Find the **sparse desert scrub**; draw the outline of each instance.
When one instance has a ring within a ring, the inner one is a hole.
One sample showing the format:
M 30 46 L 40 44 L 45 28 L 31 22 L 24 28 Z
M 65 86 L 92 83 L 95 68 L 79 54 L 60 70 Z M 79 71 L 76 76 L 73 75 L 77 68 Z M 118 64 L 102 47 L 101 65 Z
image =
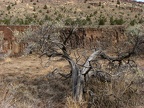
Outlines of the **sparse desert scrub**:
M 24 37 L 17 37 L 16 32 L 14 37 L 18 38 L 18 42 L 21 42 L 22 40 L 28 44 L 27 48 L 40 54 L 40 58 L 46 56 L 45 61 L 46 59 L 49 67 L 53 61 L 58 67 L 49 69 L 49 73 L 43 75 L 31 76 L 32 74 L 26 75 L 25 71 L 23 74 L 4 74 L 0 76 L 0 81 L 1 90 L 0 88 L 1 101 L 0 103 L 1 107 L 6 107 L 27 108 L 25 107 L 34 108 L 47 108 L 68 107 L 75 108 L 73 107 L 94 108 L 110 108 L 133 107 L 143 105 L 144 98 L 143 95 L 143 70 L 138 67 L 136 62 L 134 61 L 134 57 L 138 56 L 143 54 L 143 29 L 141 25 L 128 29 L 128 37 L 127 42 L 122 43 L 125 47 L 118 46 L 116 51 L 110 53 L 114 53 L 113 56 L 101 47 L 94 47 L 93 50 L 88 49 L 84 48 L 83 50 L 89 50 L 85 53 L 81 52 L 78 46 L 72 47 L 73 43 L 69 43 L 68 39 L 73 39 L 73 37 L 76 37 L 75 45 L 79 45 L 78 40 L 79 39 L 77 35 L 76 36 L 77 26 L 74 26 L 66 32 L 64 28 L 59 24 L 61 28 L 53 23 L 40 27 L 37 31 L 28 31 L 24 33 Z M 60 63 L 57 61 L 67 61 L 70 71 L 65 72 L 59 67 Z M 18 70 L 19 68 L 17 66 L 16 70 L 21 72 L 23 70 Z M 74 51 L 73 48 L 77 48 L 76 54 Z M 29 73 L 31 66 L 27 70 Z M 53 59 L 58 56 L 58 59 Z
M 118 78 L 116 82 L 106 83 L 108 82 L 102 82 L 95 78 L 89 80 L 88 85 L 88 89 L 86 93 L 85 94 L 85 99 L 82 103 L 78 103 L 72 99 L 71 94 L 71 80 L 70 78 L 66 79 L 59 74 L 60 70 L 57 70 L 53 72 L 49 72 L 51 71 L 50 69 L 48 74 L 40 75 L 24 74 L 26 73 L 20 74 L 18 74 L 12 73 L 0 75 L 0 107 L 5 108 L 13 107 L 18 108 L 59 108 L 57 107 L 64 108 L 62 107 L 71 108 L 97 108 L 101 107 L 106 108 L 114 108 L 125 107 L 141 106 L 144 104 L 143 101 L 144 99 L 143 94 L 143 90 L 141 80 L 144 76 L 142 69 L 138 71 L 137 74 L 132 74 L 130 73 L 126 75 L 126 74 L 122 77 Z M 52 61 L 55 62 L 57 61 Z
M 77 102 L 73 100 L 73 98 L 69 96 L 68 98 L 67 96 L 66 102 L 66 106 L 65 104 L 66 108 L 87 108 L 87 103 L 88 102 L 84 101 L 80 103 Z
M 94 22 L 96 22 L 99 20 L 99 16 L 102 15 L 108 19 L 110 19 L 111 16 L 114 16 L 114 19 L 118 19 L 123 18 L 123 20 L 127 23 L 122 23 L 120 24 L 126 25 L 130 23 L 132 19 L 134 19 L 136 14 L 139 19 L 141 19 L 143 18 L 143 9 L 141 6 L 137 5 L 135 6 L 137 7 L 136 10 L 131 12 L 130 8 L 131 10 L 133 7 L 129 3 L 125 3 L 125 6 L 123 2 L 121 2 L 120 6 L 122 7 L 117 8 L 115 7 L 116 3 L 112 3 L 109 1 L 108 5 L 104 5 L 104 3 L 100 1 L 96 1 L 96 3 L 100 4 L 100 6 L 93 6 L 88 3 L 79 3 L 78 5 L 76 4 L 62 4 L 58 5 L 55 3 L 43 3 L 43 1 L 36 2 L 38 1 L 30 2 L 29 0 L 28 5 L 26 5 L 26 1 L 23 3 L 17 3 L 17 5 L 13 5 L 10 3 L 6 3 L 7 7 L 4 7 L 0 9 L 0 12 L 4 11 L 5 15 L 0 16 L 1 18 L 0 23 L 3 24 L 14 24 L 16 23 L 12 22 L 14 19 L 19 18 L 23 19 L 25 22 L 25 14 L 29 16 L 30 16 L 34 13 L 38 14 L 37 15 L 37 18 L 35 22 L 31 23 L 32 22 L 27 23 L 23 23 L 23 25 L 27 25 L 31 24 L 36 25 L 34 24 L 39 24 L 38 20 L 40 19 L 44 22 L 47 22 L 47 19 L 46 21 L 41 13 L 44 13 L 44 17 L 47 13 L 53 21 L 59 16 L 54 13 L 61 13 L 61 14 L 63 17 L 58 20 L 66 20 L 68 16 L 71 18 L 73 18 L 73 22 L 76 19 L 86 18 L 87 16 L 91 16 L 90 19 L 91 19 L 91 23 L 88 22 L 81 25 L 90 26 L 95 26 L 95 27 L 99 24 Z M 5 17 L 9 17 L 11 18 L 11 23 L 9 23 L 3 22 L 3 21 Z M 139 22 L 138 18 L 137 20 L 136 18 L 136 22 L 140 23 L 143 23 L 142 19 L 140 22 Z M 93 13 L 97 10 L 98 11 L 97 14 L 92 15 L 91 13 Z M 107 20 L 105 25 L 110 25 L 109 21 Z M 131 13 L 132 14 L 127 14 L 127 13 Z M 16 24 L 20 24 L 22 23 L 18 23 Z M 39 7 L 39 9 L 37 8 L 36 7 Z M 10 17 L 11 15 L 13 17 Z M 100 8 L 103 7 L 105 8 Z M 3 3 L 2 5 L 4 5 Z M 35 9 L 34 7 L 35 6 Z M 40 10 L 42 11 L 39 11 Z M 142 11 L 139 11 L 140 10 Z M 81 14 L 82 13 L 84 14 Z M 7 16 L 6 15 L 7 13 Z M 119 17 L 120 16 L 122 17 Z
M 128 107 L 142 105 L 143 105 L 143 101 L 142 101 L 137 99 L 141 98 L 143 100 L 142 93 L 142 83 L 138 83 L 141 85 L 139 86 L 136 85 L 136 81 L 142 80 L 137 77 L 142 73 L 138 73 L 139 68 L 133 58 L 135 56 L 139 54 L 143 54 L 143 49 L 141 49 L 143 42 L 143 31 L 141 31 L 141 26 L 135 27 L 128 31 L 128 36 L 130 36 L 130 38 L 128 37 L 127 41 L 122 43 L 126 46 L 127 45 L 128 45 L 129 49 L 126 47 L 122 49 L 119 45 L 117 52 L 112 56 L 109 55 L 106 51 L 100 50 L 101 49 L 95 51 L 91 54 L 89 55 L 85 55 L 86 60 L 81 61 L 82 64 L 79 64 L 80 60 L 82 59 L 82 55 L 78 54 L 78 58 L 75 54 L 75 58 L 71 57 L 71 54 L 69 54 L 68 50 L 71 50 L 71 46 L 68 45 L 68 39 L 74 35 L 77 29 L 78 28 L 70 28 L 70 29 L 67 34 L 63 34 L 62 30 L 57 29 L 57 28 L 58 27 L 53 24 L 51 25 L 46 25 L 38 30 L 37 34 L 39 34 L 38 36 L 39 40 L 36 39 L 35 41 L 38 47 L 39 45 L 41 53 L 41 57 L 45 55 L 46 57 L 50 58 L 57 57 L 61 57 L 67 60 L 69 63 L 71 69 L 71 73 L 67 75 L 60 73 L 62 77 L 66 78 L 69 76 L 72 80 L 72 95 L 75 102 L 81 102 L 85 99 L 88 103 L 88 107 L 105 107 L 103 108 Z M 72 106 L 76 104 L 72 102 L 68 102 L 69 105 L 72 104 Z M 50 35 L 45 35 L 45 30 L 46 30 L 50 32 L 46 32 Z M 52 30 L 54 31 L 50 31 L 48 29 Z M 41 40 L 45 40 L 46 41 L 41 41 Z M 78 106 L 81 104 L 78 104 L 77 108 Z M 62 38 L 61 40 L 59 39 Z M 72 60 L 75 59 L 77 60 Z
M 68 94 L 70 95 L 69 84 L 70 80 L 69 82 L 68 80 L 66 84 L 64 80 L 63 82 L 62 79 L 58 78 L 51 73 L 47 76 L 38 76 L 36 77 L 31 79 L 29 76 L 12 74 L 3 75 L 3 76 L 1 75 L 1 80 L 0 87 L 1 85 L 0 94 L 1 95 L 0 102 L 0 107 L 3 108 L 15 107 L 16 108 L 51 108 L 64 107 L 65 105 L 65 101 Z M 53 78 L 53 77 L 55 77 L 54 81 Z
M 97 108 L 101 107 L 106 108 L 117 108 L 126 107 L 124 108 L 139 106 L 144 104 L 143 102 L 144 98 L 142 95 L 143 95 L 142 88 L 142 83 L 137 85 L 135 82 L 141 80 L 139 77 L 142 73 L 141 72 L 136 75 L 137 74 L 130 74 L 126 75 L 126 74 L 122 77 L 116 78 L 117 80 L 110 83 L 104 83 L 100 82 L 97 80 L 93 79 L 93 81 L 89 81 L 91 82 L 88 84 L 91 89 L 88 90 L 90 90 L 89 93 L 90 97 L 88 101 L 89 101 L 88 106 L 91 108 Z

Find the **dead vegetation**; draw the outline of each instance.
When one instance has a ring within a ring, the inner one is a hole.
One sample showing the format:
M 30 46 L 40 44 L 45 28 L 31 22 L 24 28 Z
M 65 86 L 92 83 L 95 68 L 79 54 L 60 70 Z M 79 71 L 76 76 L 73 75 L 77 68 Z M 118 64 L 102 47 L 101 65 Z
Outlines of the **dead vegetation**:
M 26 69 L 25 71 L 19 70 L 21 74 L 8 73 L 0 75 L 1 86 L 0 93 L 1 97 L 0 102 L 0 107 L 5 108 L 13 107 L 16 108 L 61 108 L 65 107 L 72 108 L 121 108 L 123 107 L 128 108 L 140 106 L 144 105 L 143 89 L 144 89 L 143 81 L 144 81 L 143 65 L 140 65 L 140 61 L 135 61 L 139 58 L 143 61 L 143 30 L 142 26 L 138 26 L 134 28 L 129 29 L 128 33 L 131 38 L 126 38 L 129 40 L 123 43 L 126 47 L 116 47 L 114 51 L 110 50 L 104 50 L 101 48 L 94 47 L 91 49 L 85 49 L 79 48 L 75 49 L 71 47 L 72 44 L 70 43 L 69 38 L 75 36 L 75 33 L 77 30 L 76 26 L 72 27 L 67 33 L 61 31 L 65 30 L 60 28 L 53 24 L 42 26 L 39 30 L 38 30 L 30 35 L 25 35 L 24 39 L 26 39 L 28 44 L 27 48 L 29 49 L 27 54 L 31 51 L 39 54 L 42 61 L 41 63 L 44 68 L 49 68 L 48 73 L 40 74 L 35 74 L 33 77 L 29 74 L 25 74 Z M 29 65 L 29 73 L 31 73 L 33 67 Z M 53 64 L 53 68 L 49 67 Z M 116 43 L 121 46 L 122 44 Z M 32 62 L 36 64 L 36 61 Z M 42 70 L 36 70 L 40 72 Z
M 108 82 L 102 82 L 98 80 L 98 79 L 94 77 L 90 80 L 87 83 L 87 90 L 85 90 L 85 94 L 84 99 L 83 101 L 79 103 L 75 102 L 71 96 L 72 95 L 71 90 L 71 80 L 70 78 L 66 79 L 60 75 L 59 75 L 57 70 L 53 72 L 52 73 L 36 75 L 26 74 L 25 73 L 21 74 L 9 73 L 0 75 L 0 82 L 1 80 L 0 87 L 1 87 L 0 92 L 0 107 L 3 108 L 7 108 L 11 107 L 18 108 L 61 108 L 65 107 L 70 108 L 97 108 L 101 107 L 105 108 L 128 107 L 141 106 L 144 104 L 143 101 L 144 100 L 143 93 L 143 88 L 142 84 L 143 76 L 143 71 L 139 70 L 136 74 L 132 74 L 130 73 L 119 78 L 118 77 L 116 82 L 106 83 Z

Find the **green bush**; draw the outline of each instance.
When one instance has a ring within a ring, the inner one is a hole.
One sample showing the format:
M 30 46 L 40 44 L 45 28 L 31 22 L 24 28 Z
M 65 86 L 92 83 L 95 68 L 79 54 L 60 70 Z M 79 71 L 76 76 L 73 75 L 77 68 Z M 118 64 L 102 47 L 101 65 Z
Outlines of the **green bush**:
M 121 1 L 117 0 L 117 4 L 121 5 L 120 4 L 120 2 Z
M 139 19 L 138 23 L 141 23 L 139 24 L 144 23 L 144 19 L 142 18 L 140 19 Z
M 8 25 L 10 25 L 11 19 L 9 18 L 3 18 L 5 19 L 1 20 L 2 23 Z
M 91 8 L 90 5 L 86 8 Z
M 11 6 L 9 4 L 7 7 L 7 10 L 10 10 L 11 8 Z
M 36 3 L 33 3 L 33 5 L 36 5 Z
M 136 20 L 135 19 L 130 21 L 130 25 L 133 26 L 136 24 Z
M 47 9 L 47 5 L 44 5 L 43 9 Z
M 67 18 L 65 21 L 65 25 L 68 26 L 75 24 L 74 23 L 74 22 L 71 18 Z
M 32 17 L 28 16 L 26 16 L 24 23 L 26 25 L 28 25 L 35 22 L 35 21 Z
M 98 21 L 98 25 L 105 25 L 105 24 L 107 20 L 104 16 L 100 16 Z
M 42 10 L 39 10 L 39 13 L 42 13 Z
M 101 6 L 101 2 L 100 1 L 98 6 Z
M 37 17 L 37 15 L 35 13 L 33 17 L 35 20 Z
M 63 16 L 60 14 L 56 17 L 57 22 L 58 21 L 61 20 Z
M 114 17 L 110 17 L 110 25 L 114 25 L 115 23 L 114 19 L 112 18 Z
M 48 11 L 47 9 L 46 13 L 50 13 L 49 9 Z
M 75 24 L 78 24 L 79 26 L 83 26 L 87 24 L 87 20 L 78 18 L 77 17 L 76 21 L 72 22 Z
M 113 17 L 114 16 L 110 17 L 110 22 L 109 20 L 111 26 L 112 25 L 121 25 L 125 23 L 126 22 L 122 19 L 124 18 L 121 18 L 117 19 L 119 18 L 114 19 Z
M 43 25 L 44 23 L 44 21 L 42 20 L 40 20 L 38 21 L 39 25 Z
M 51 20 L 51 18 L 47 15 L 46 14 L 44 20 Z
M 126 22 L 122 19 L 124 18 L 119 18 L 118 20 L 117 17 L 114 21 L 116 25 L 121 25 L 125 23 Z
M 102 5 L 102 8 L 104 8 L 104 5 Z
M 23 19 L 17 18 L 19 19 L 15 19 L 17 20 L 13 23 L 15 24 L 24 25 L 25 24 Z
M 97 11 L 93 11 L 95 12 L 92 14 L 96 15 L 97 13 Z

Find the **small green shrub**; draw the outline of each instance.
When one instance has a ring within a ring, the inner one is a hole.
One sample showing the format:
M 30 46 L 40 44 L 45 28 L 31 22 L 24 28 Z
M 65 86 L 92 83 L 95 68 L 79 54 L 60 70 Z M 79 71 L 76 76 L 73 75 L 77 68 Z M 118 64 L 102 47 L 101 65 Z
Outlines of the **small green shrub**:
M 133 26 L 136 24 L 136 20 L 135 19 L 130 21 L 130 25 Z
M 98 25 L 105 25 L 105 24 L 107 20 L 104 16 L 100 16 L 98 21 Z
M 42 10 L 39 10 L 39 13 L 42 13 Z
M 9 4 L 7 7 L 7 10 L 10 10 L 11 8 L 11 6 Z
M 90 5 L 86 8 L 91 8 Z
M 33 3 L 33 5 L 36 5 L 36 3 Z
M 138 22 L 138 23 L 142 24 L 140 23 L 144 23 L 144 19 L 142 18 L 140 18 Z
M 114 21 L 116 25 L 121 25 L 125 23 L 126 22 L 122 19 L 124 18 L 119 18 L 118 20 L 117 17 Z
M 65 24 L 66 26 L 73 25 L 73 20 L 71 18 L 67 18 L 65 21 Z
M 46 14 L 44 20 L 51 20 L 51 18 L 47 15 Z
M 11 19 L 9 18 L 3 18 L 5 19 L 1 20 L 2 23 L 8 25 L 10 25 Z
M 121 1 L 117 0 L 117 4 L 120 5 L 120 2 Z
M 16 20 L 14 23 L 15 24 L 23 25 L 24 24 L 24 20 L 19 18 L 17 19 Z
M 114 19 L 113 18 L 113 17 L 114 16 L 110 17 L 110 25 L 114 25 L 115 23 Z
M 43 9 L 47 9 L 48 8 L 47 5 L 44 5 Z
M 101 2 L 100 1 L 98 6 L 101 6 Z
M 97 14 L 97 11 L 94 11 L 93 15 L 94 13 L 94 15 Z

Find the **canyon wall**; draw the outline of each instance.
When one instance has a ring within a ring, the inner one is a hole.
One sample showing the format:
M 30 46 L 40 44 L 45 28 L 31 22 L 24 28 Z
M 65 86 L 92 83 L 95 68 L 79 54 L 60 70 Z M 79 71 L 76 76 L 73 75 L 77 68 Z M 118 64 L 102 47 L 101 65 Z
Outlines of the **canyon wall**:
M 101 43 L 101 47 L 106 48 L 106 47 L 114 45 L 125 39 L 126 39 L 125 32 L 125 27 L 123 26 L 108 26 L 108 27 L 90 28 L 77 28 L 77 30 L 73 36 L 68 41 L 72 48 L 82 47 L 84 48 L 89 47 L 98 47 L 99 43 Z M 12 53 L 13 55 L 18 54 L 22 52 L 25 45 L 16 43 L 13 35 L 13 31 L 17 31 L 22 32 L 27 29 L 31 29 L 29 28 L 35 29 L 38 27 L 36 26 L 0 26 L 0 33 L 4 35 L 4 39 L 1 52 L 7 52 L 8 50 L 12 50 Z M 65 31 L 63 32 L 69 32 L 67 31 L 71 28 L 65 28 Z

